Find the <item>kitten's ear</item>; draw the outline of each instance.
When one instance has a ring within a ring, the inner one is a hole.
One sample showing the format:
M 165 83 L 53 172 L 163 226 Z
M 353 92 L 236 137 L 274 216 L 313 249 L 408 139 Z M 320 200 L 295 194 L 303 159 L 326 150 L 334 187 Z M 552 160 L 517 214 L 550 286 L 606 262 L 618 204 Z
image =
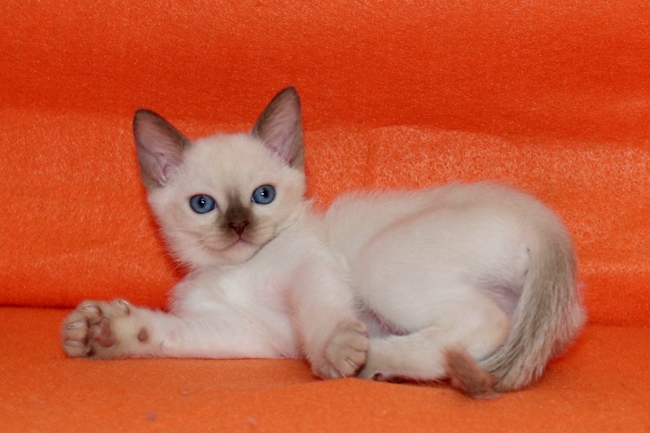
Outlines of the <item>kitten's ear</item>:
M 137 110 L 133 120 L 133 130 L 142 180 L 148 190 L 163 187 L 166 183 L 169 170 L 182 162 L 184 149 L 190 146 L 190 141 L 160 115 L 148 110 Z
M 292 167 L 302 168 L 304 157 L 300 98 L 295 88 L 288 87 L 277 94 L 259 117 L 251 133 L 255 137 L 261 139 L 266 146 L 278 154 Z

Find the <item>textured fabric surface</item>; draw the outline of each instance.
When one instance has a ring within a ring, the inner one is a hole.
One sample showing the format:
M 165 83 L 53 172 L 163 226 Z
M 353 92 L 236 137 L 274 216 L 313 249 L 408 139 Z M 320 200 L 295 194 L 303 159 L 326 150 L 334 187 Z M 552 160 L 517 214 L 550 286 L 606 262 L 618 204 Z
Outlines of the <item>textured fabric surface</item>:
M 63 358 L 58 335 L 63 309 L 0 308 L 0 431 L 205 431 L 501 431 L 645 431 L 649 430 L 650 277 L 650 3 L 646 0 L 465 0 L 399 0 L 281 1 L 63 0 L 29 1 L 5 0 L 0 9 L 0 307 L 71 307 L 83 299 L 124 297 L 137 304 L 164 307 L 167 290 L 183 275 L 165 254 L 140 186 L 130 123 L 135 108 L 146 107 L 159 112 L 192 138 L 218 131 L 247 130 L 272 96 L 286 85 L 296 85 L 303 101 L 309 194 L 324 209 L 339 192 L 355 188 L 410 188 L 453 181 L 496 179 L 537 194 L 563 217 L 575 238 L 590 324 L 579 342 L 535 387 L 488 402 L 473 402 L 443 386 L 393 385 L 347 380 L 329 382 L 315 381 L 302 361 L 234 361 L 144 360 L 93 362 Z
M 469 431 L 496 432 L 645 432 L 650 425 L 650 330 L 593 325 L 587 327 L 582 337 L 565 357 L 552 363 L 542 380 L 530 388 L 488 401 L 471 400 L 442 384 L 432 385 L 389 384 L 352 379 L 325 381 L 313 379 L 305 362 L 289 360 L 140 360 L 94 361 L 65 358 L 58 345 L 58 327 L 65 311 L 0 308 L 0 432 L 73 432 L 153 431 L 188 432 L 194 431 L 241 432 L 450 432 Z

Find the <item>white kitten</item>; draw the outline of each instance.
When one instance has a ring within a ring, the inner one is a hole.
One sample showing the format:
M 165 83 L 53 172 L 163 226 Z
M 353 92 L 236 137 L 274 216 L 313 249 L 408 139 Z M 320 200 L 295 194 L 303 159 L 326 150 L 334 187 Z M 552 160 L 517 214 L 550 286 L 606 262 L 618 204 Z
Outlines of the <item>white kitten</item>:
M 325 216 L 314 213 L 305 197 L 300 101 L 294 88 L 281 91 L 263 112 L 250 134 L 218 135 L 191 142 L 160 116 L 144 109 L 137 112 L 133 123 L 142 178 L 148 192 L 149 202 L 173 254 L 191 270 L 174 289 L 170 313 L 135 307 L 125 301 L 84 301 L 63 323 L 63 347 L 69 355 L 96 358 L 156 356 L 222 358 L 261 357 L 307 357 L 315 374 L 326 379 L 357 374 L 363 378 L 436 380 L 447 376 L 468 394 L 479 397 L 523 387 L 539 377 L 548 361 L 570 342 L 584 321 L 575 275 L 575 258 L 570 237 L 560 220 L 546 207 L 530 196 L 493 184 L 454 185 L 411 192 L 351 194 L 336 200 Z

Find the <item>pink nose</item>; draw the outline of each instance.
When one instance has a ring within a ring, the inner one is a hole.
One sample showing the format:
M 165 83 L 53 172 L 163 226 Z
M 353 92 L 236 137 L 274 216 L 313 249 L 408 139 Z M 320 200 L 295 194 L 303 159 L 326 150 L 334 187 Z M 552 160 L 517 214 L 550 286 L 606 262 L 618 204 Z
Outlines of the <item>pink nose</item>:
M 241 236 L 249 222 L 247 221 L 238 221 L 234 222 L 229 222 L 228 227 L 232 229 L 236 233 Z

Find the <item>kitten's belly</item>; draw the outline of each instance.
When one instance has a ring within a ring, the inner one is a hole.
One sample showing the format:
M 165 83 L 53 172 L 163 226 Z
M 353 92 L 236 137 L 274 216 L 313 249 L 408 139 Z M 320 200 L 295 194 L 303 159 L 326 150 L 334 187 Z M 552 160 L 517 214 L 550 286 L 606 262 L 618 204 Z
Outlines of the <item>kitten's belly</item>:
M 506 218 L 492 218 L 483 214 L 442 208 L 411 216 L 379 232 L 361 247 L 357 255 L 350 260 L 353 281 L 358 298 L 383 321 L 399 331 L 410 332 L 435 324 L 440 318 L 451 315 L 464 314 L 467 306 L 477 302 L 493 302 L 485 295 L 491 286 L 509 286 L 516 292 L 523 284 L 528 261 L 526 245 L 516 224 Z

